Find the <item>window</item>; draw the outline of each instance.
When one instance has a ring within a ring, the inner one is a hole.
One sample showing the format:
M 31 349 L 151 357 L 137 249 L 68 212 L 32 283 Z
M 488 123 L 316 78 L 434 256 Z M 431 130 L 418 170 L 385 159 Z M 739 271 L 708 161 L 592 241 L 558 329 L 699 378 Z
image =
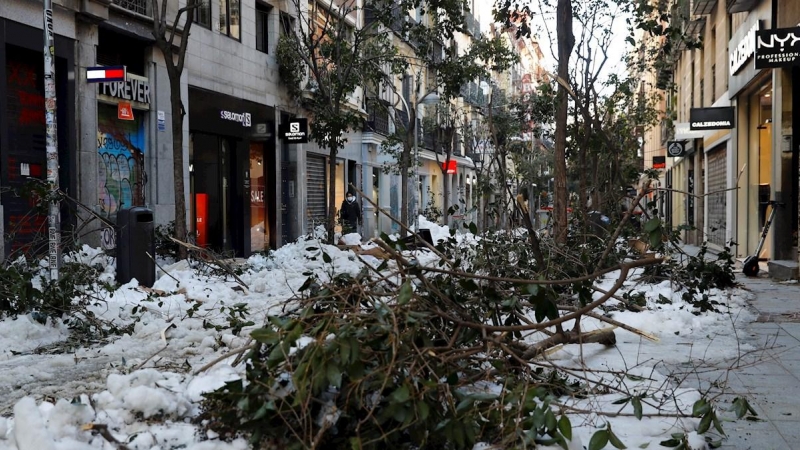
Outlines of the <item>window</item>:
M 201 1 L 198 6 L 194 10 L 194 22 L 197 24 L 209 29 L 211 28 L 211 1 Z
M 256 49 L 264 53 L 268 53 L 269 37 L 269 28 L 268 24 L 271 7 L 257 2 L 256 5 Z
M 220 4 L 219 29 L 221 33 L 238 40 L 240 39 L 240 0 L 220 0 Z
M 287 35 L 292 33 L 294 29 L 294 18 L 289 15 L 289 14 L 281 12 L 280 16 L 281 26 L 280 31 L 282 35 Z

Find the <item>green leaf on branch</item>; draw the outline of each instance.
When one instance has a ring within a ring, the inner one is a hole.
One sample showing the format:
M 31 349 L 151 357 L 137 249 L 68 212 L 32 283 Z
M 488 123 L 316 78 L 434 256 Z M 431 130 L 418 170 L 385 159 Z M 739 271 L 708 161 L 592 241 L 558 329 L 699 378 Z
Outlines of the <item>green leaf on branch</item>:
M 641 396 L 637 396 L 632 397 L 631 403 L 633 407 L 634 411 L 634 416 L 639 420 L 641 420 L 643 415 L 642 405 L 641 400 Z
M 567 440 L 572 441 L 572 430 L 571 423 L 569 419 L 566 415 L 562 415 L 558 422 L 558 429 L 562 436 L 564 436 Z
M 589 450 L 600 450 L 604 448 L 608 444 L 609 440 L 609 434 L 607 430 L 601 430 L 594 433 L 590 440 L 589 445 Z
M 406 281 L 401 287 L 398 294 L 398 305 L 404 305 L 408 303 L 412 297 L 413 293 L 410 281 Z

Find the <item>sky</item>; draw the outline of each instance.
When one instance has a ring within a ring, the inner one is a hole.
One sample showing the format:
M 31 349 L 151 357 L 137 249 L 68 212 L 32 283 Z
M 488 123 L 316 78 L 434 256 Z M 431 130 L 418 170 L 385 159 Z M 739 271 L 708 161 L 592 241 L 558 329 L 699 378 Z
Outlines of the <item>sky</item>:
M 313 238 L 282 246 L 268 258 L 258 255 L 247 259 L 240 277 L 247 286 L 245 290 L 235 282 L 195 272 L 184 261 L 169 265 L 162 260 L 163 272 L 154 285 L 155 293 L 139 287 L 135 280 L 101 296 L 96 304 L 88 307 L 101 319 L 114 321 L 120 326 L 134 324 L 129 334 L 92 345 L 70 343 L 68 326 L 58 318 L 42 323 L 29 315 L 0 320 L 0 450 L 112 450 L 118 447 L 91 430 L 106 426 L 111 436 L 133 450 L 183 448 L 190 450 L 245 450 L 249 447 L 243 438 L 225 441 L 191 422 L 199 414 L 202 395 L 244 375 L 243 364 L 233 365 L 234 356 L 223 356 L 246 345 L 248 333 L 259 326 L 246 327 L 240 335 L 205 327 L 203 322 L 224 323 L 228 314 L 220 310 L 221 305 L 248 304 L 251 320 L 260 325 L 268 314 L 280 314 L 311 271 L 323 282 L 335 273 L 357 274 L 365 265 L 350 251 L 327 245 Z M 618 308 L 605 314 L 649 335 L 650 339 L 617 328 L 617 346 L 607 348 L 598 344 L 568 345 L 556 348 L 536 364 L 554 364 L 581 377 L 605 377 L 610 373 L 629 373 L 627 377 L 609 378 L 619 392 L 579 399 L 563 397 L 556 402 L 592 414 L 568 412 L 574 433 L 569 450 L 582 450 L 594 433 L 608 423 L 628 448 L 655 448 L 673 432 L 686 432 L 694 442 L 704 443 L 695 431 L 700 419 L 609 417 L 597 415 L 594 411 L 633 413 L 633 405 L 614 404 L 626 391 L 652 394 L 642 400 L 644 413 L 689 411 L 701 394 L 689 386 L 675 386 L 669 381 L 676 372 L 686 371 L 687 362 L 700 368 L 721 365 L 753 347 L 746 342 L 738 342 L 734 328 L 755 319 L 746 308 L 747 291 L 710 291 L 711 301 L 719 301 L 723 313 L 696 312 L 668 282 L 647 285 L 630 278 L 623 290 L 641 292 L 647 306 L 641 313 Z M 67 259 L 101 267 L 98 281 L 113 282 L 115 270 L 114 260 L 99 249 L 85 247 L 79 252 L 67 255 Z M 430 229 L 435 242 L 450 238 L 450 229 L 432 224 L 420 216 L 421 227 Z M 438 267 L 438 257 L 428 252 L 406 253 L 405 257 L 417 257 L 420 267 Z M 580 324 L 585 331 L 609 326 L 605 323 L 585 316 Z M 455 235 L 461 246 L 473 245 L 477 238 L 467 232 Z M 613 272 L 596 283 L 607 291 L 619 274 Z M 382 260 L 363 255 L 364 261 L 376 268 Z M 332 258 L 329 266 L 319 255 L 323 249 Z M 541 336 L 532 334 L 525 339 L 535 343 Z M 620 306 L 612 298 L 606 306 Z
M 555 9 L 543 10 L 537 0 L 529 0 L 530 9 L 535 13 L 532 19 L 532 27 L 547 61 L 547 69 L 555 73 L 557 62 L 557 50 L 555 46 L 556 35 L 555 22 Z M 608 47 L 609 57 L 609 62 L 604 68 L 602 78 L 625 69 L 620 63 L 627 47 L 625 40 L 628 34 L 623 16 L 617 15 L 611 28 L 615 31 L 613 39 Z M 482 30 L 487 33 L 493 20 L 492 9 L 494 4 L 493 0 L 473 0 L 475 15 L 480 19 Z M 573 25 L 576 41 L 580 40 L 580 25 L 576 20 Z M 597 44 L 593 42 L 592 48 L 597 50 Z

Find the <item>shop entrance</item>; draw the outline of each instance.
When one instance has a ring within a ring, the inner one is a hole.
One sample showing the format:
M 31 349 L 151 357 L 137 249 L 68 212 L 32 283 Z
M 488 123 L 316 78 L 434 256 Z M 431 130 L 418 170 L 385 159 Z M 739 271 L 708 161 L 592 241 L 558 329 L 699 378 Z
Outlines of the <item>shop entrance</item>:
M 196 242 L 199 246 L 238 256 L 249 254 L 249 236 L 245 237 L 244 229 L 250 230 L 250 212 L 249 203 L 251 178 L 238 175 L 249 173 L 249 170 L 236 170 L 241 166 L 248 167 L 250 162 L 242 142 L 228 137 L 198 133 L 192 133 L 190 142 L 191 194 L 191 211 L 194 218 Z
M 275 152 L 271 150 L 266 150 L 263 142 L 251 142 L 249 149 L 249 164 L 250 190 L 249 194 L 250 210 L 250 252 L 262 252 L 270 248 L 275 249 L 277 245 L 276 220 L 276 216 L 272 212 L 276 211 L 276 188 L 275 171 L 268 168 L 275 167 Z

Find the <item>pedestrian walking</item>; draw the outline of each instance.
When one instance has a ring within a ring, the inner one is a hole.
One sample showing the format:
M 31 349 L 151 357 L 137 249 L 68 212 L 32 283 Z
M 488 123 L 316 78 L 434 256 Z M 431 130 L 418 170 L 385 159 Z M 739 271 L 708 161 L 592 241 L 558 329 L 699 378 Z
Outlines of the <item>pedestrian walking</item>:
M 362 221 L 362 216 L 360 204 L 356 200 L 355 194 L 352 190 L 348 190 L 346 197 L 341 206 L 340 211 L 340 220 L 342 227 L 342 235 L 358 232 L 358 228 Z

